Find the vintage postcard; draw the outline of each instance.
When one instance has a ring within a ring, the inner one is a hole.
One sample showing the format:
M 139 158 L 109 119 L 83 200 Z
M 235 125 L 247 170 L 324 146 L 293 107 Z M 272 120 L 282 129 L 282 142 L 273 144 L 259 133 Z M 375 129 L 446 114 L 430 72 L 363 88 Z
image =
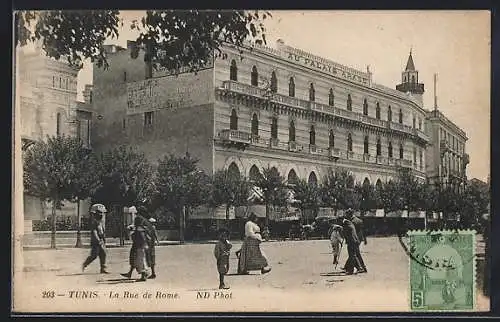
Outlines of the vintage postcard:
M 483 312 L 489 311 L 490 246 L 490 11 L 387 11 L 143 10 L 34 11 L 15 11 L 13 139 L 12 313 L 20 314 L 53 313 L 146 312 L 165 314 L 180 312 Z

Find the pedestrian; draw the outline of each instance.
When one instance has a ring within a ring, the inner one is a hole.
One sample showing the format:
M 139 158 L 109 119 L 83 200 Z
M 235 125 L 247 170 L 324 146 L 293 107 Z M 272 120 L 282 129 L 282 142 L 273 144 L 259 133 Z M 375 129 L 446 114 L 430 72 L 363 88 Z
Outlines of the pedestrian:
M 146 222 L 145 218 L 141 216 L 136 216 L 134 220 L 133 230 L 131 235 L 132 243 L 129 259 L 130 265 L 130 269 L 128 273 L 120 274 L 125 277 L 130 278 L 134 268 L 141 276 L 140 281 L 146 281 L 147 277 L 147 271 L 146 254 L 148 247 L 147 237 Z
M 230 249 L 232 248 L 232 244 L 229 241 L 229 232 L 226 228 L 221 228 L 218 232 L 218 240 L 215 246 L 214 251 L 214 255 L 216 259 L 217 267 L 219 275 L 219 289 L 230 289 L 225 283 L 224 279 L 229 270 L 229 263 Z
M 347 275 L 351 275 L 354 273 L 354 269 L 356 269 L 357 273 L 361 273 L 365 272 L 362 267 L 358 256 L 359 250 L 359 240 L 357 236 L 355 227 L 353 223 L 347 219 L 343 219 L 343 232 L 344 236 L 347 246 L 348 254 L 348 258 L 344 266 L 344 269 Z
M 337 266 L 341 247 L 343 240 L 342 233 L 342 229 L 341 225 L 333 224 L 331 229 L 330 240 L 332 249 L 333 261 L 333 265 Z
M 240 249 L 238 259 L 238 274 L 246 275 L 252 270 L 261 270 L 261 274 L 265 274 L 271 271 L 271 267 L 269 267 L 267 258 L 260 248 L 260 244 L 262 243 L 263 239 L 260 232 L 260 228 L 257 224 L 257 217 L 253 211 L 250 215 L 248 220 L 245 225 L 245 238 Z
M 157 233 L 155 225 L 156 221 L 156 219 L 152 217 L 148 219 L 149 223 L 149 224 L 147 228 L 147 232 L 148 248 L 146 254 L 146 258 L 148 266 L 151 268 L 151 275 L 147 278 L 152 279 L 156 278 L 155 267 L 155 245 L 159 245 L 159 242 Z
M 367 269 L 363 259 L 360 252 L 359 247 L 362 241 L 366 246 L 367 242 L 363 220 L 355 215 L 352 209 L 348 209 L 347 212 L 347 219 L 351 221 L 355 227 L 357 236 L 358 236 L 359 242 L 358 246 L 356 248 L 356 256 L 357 256 L 362 268 L 367 273 Z
M 90 238 L 91 250 L 90 254 L 86 259 L 82 265 L 82 273 L 87 266 L 91 263 L 99 256 L 100 268 L 100 273 L 105 274 L 110 274 L 106 269 L 106 254 L 105 235 L 104 226 L 102 220 L 105 213 L 107 212 L 105 206 L 101 204 L 93 204 L 90 209 L 90 217 L 91 221 Z

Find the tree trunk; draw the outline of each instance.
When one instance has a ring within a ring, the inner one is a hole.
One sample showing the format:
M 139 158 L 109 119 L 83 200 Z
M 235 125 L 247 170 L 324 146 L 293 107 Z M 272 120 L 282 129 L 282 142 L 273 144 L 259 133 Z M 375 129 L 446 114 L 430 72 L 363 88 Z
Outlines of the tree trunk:
M 56 211 L 57 201 L 55 200 L 53 200 L 52 205 L 52 216 L 51 221 L 52 219 L 51 236 L 51 248 L 54 249 L 56 248 L 56 222 L 57 224 L 56 215 Z
M 124 236 L 124 206 L 120 205 L 118 211 L 117 211 L 119 216 L 120 216 L 119 220 L 120 226 L 120 246 L 124 246 L 125 245 Z
M 82 247 L 81 232 L 81 222 L 80 203 L 80 199 L 77 199 L 77 238 L 75 247 L 77 248 L 81 248 Z
M 180 214 L 179 219 L 180 217 L 179 223 L 179 227 L 180 229 L 179 234 L 180 244 L 184 244 L 185 240 L 185 235 L 184 237 L 185 229 L 185 212 L 186 210 L 184 206 L 183 206 L 180 211 Z
M 268 208 L 270 208 L 268 203 L 266 203 L 265 214 L 265 226 L 268 227 L 269 225 L 269 213 L 270 209 Z
M 230 206 L 228 203 L 226 206 L 226 220 L 228 221 L 230 220 L 229 216 L 230 218 L 230 213 L 229 215 L 230 210 Z

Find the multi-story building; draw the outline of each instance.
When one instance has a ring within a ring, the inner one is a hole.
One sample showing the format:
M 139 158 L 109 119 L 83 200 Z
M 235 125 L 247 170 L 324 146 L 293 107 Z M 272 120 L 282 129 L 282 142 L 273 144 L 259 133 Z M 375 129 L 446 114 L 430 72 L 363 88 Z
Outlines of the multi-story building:
M 71 67 L 63 61 L 57 61 L 46 56 L 37 47 L 34 51 L 20 52 L 18 63 L 20 87 L 15 91 L 19 91 L 20 102 L 21 136 L 24 150 L 28 149 L 34 141 L 43 140 L 48 136 L 63 135 L 73 136 L 77 135 L 79 126 L 79 113 L 76 99 L 77 93 L 77 78 L 78 70 Z M 51 213 L 50 205 L 33 196 L 23 194 L 24 208 L 25 230 L 29 231 L 32 227 L 32 221 L 46 218 Z M 56 215 L 72 216 L 76 214 L 75 205 L 66 202 L 64 207 Z
M 436 107 L 427 113 L 426 119 L 427 127 L 427 134 L 431 137 L 431 141 L 427 154 L 427 166 L 426 170 L 429 181 L 434 184 L 452 184 L 459 187 L 467 182 L 466 169 L 469 162 L 469 156 L 465 151 L 465 146 L 467 139 L 466 133 L 450 120 Z
M 203 70 L 195 74 L 185 73 L 177 76 L 169 75 L 159 68 L 149 72 L 142 59 L 142 52 L 136 60 L 130 59 L 131 41 L 127 49 L 114 46 L 107 47 L 110 68 L 103 71 L 94 66 L 93 93 L 94 130 L 93 145 L 97 150 L 118 144 L 129 144 L 137 146 L 154 162 L 166 153 L 183 154 L 187 152 L 200 159 L 200 166 L 211 173 L 217 169 L 229 168 L 251 178 L 265 166 L 276 167 L 290 182 L 298 178 L 319 182 L 329 169 L 346 169 L 352 173 L 352 182 L 379 184 L 396 176 L 398 168 L 409 168 L 420 179 L 425 180 L 426 146 L 429 140 L 425 132 L 426 113 L 422 105 L 423 84 L 419 84 L 411 55 L 398 90 L 374 83 L 369 69 L 365 72 L 353 69 L 289 46 L 280 41 L 275 48 L 260 46 L 246 46 L 239 49 L 225 44 L 222 50 L 224 59 L 217 57 Z

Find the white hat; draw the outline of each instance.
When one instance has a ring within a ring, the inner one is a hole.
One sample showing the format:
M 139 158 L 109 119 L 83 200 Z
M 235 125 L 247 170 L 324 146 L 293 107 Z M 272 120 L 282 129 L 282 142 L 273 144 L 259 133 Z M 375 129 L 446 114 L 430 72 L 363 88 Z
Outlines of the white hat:
M 137 213 L 137 210 L 135 206 L 131 206 L 130 208 L 129 206 L 128 212 L 131 213 Z
M 150 219 L 149 217 L 149 221 L 152 223 L 155 223 L 156 221 L 156 219 L 152 217 Z

